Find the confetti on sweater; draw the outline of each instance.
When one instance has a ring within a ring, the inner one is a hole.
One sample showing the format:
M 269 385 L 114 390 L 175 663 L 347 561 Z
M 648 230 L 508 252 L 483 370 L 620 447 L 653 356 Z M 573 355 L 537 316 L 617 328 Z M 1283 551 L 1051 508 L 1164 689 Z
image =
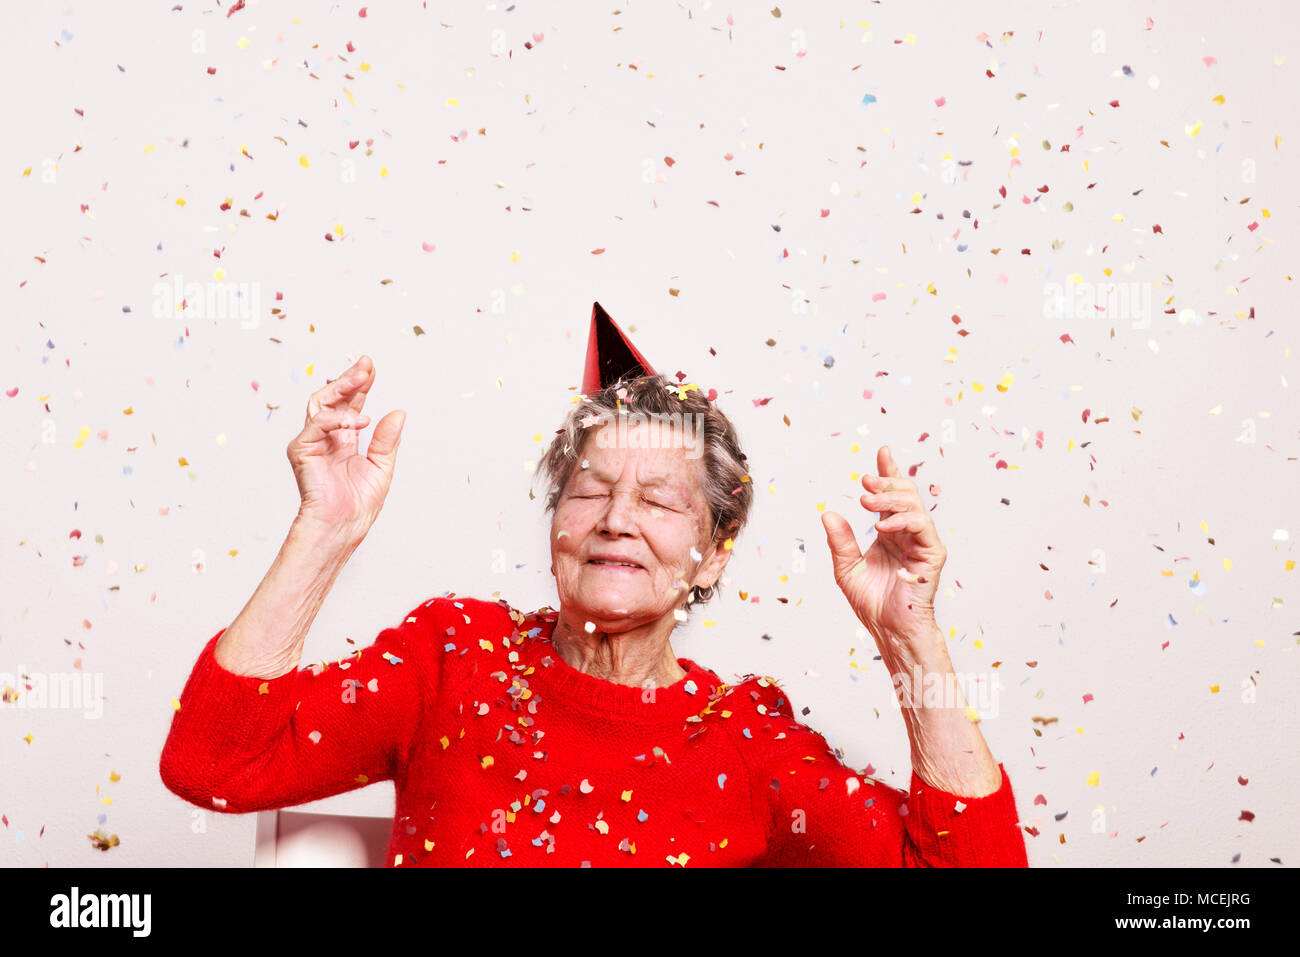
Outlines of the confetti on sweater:
M 299 672 L 266 682 L 274 690 L 292 681 L 294 705 L 279 718 L 304 729 L 313 747 L 304 750 L 253 709 L 242 711 L 236 734 L 213 734 L 231 693 L 271 702 L 285 695 L 258 696 L 247 680 L 214 667 L 211 640 L 197 666 L 205 681 L 221 683 L 223 692 L 199 697 L 176 718 L 162 760 L 164 784 L 183 797 L 238 814 L 276 803 L 303 803 L 313 794 L 350 789 L 379 780 L 368 768 L 395 768 L 406 784 L 398 793 L 397 818 L 424 821 L 423 827 L 395 828 L 388 857 L 412 865 L 576 866 L 584 861 L 610 863 L 653 846 L 681 867 L 700 857 L 728 865 L 754 864 L 765 847 L 768 862 L 796 865 L 838 860 L 887 865 L 945 855 L 932 836 L 939 831 L 963 834 L 970 862 L 1025 862 L 1010 784 L 981 802 L 982 814 L 957 819 L 952 809 L 957 796 L 921 788 L 908 815 L 897 812 L 907 793 L 878 788 L 868 803 L 855 796 L 863 784 L 832 752 L 824 737 L 790 717 L 789 695 L 771 678 L 752 676 L 731 685 L 690 659 L 682 659 L 688 676 L 645 699 L 641 687 L 610 684 L 602 690 L 619 717 L 613 725 L 595 704 L 599 692 L 556 656 L 549 640 L 558 617 L 549 607 L 526 615 L 498 602 L 463 599 L 422 605 L 348 662 L 350 679 L 366 685 L 372 672 L 386 676 L 377 693 L 389 707 L 361 712 L 339 700 L 335 669 Z M 470 640 L 465 654 L 445 651 L 434 638 L 457 620 Z M 422 715 L 418 686 L 423 680 L 456 689 Z M 411 732 L 423 719 L 439 738 L 432 751 L 408 750 Z M 545 839 L 533 831 L 514 841 L 526 809 L 547 820 Z M 478 718 L 479 703 L 513 711 L 505 725 Z M 608 737 L 609 751 L 574 751 L 595 733 Z M 828 790 L 818 785 L 834 767 L 844 774 L 845 788 Z M 500 693 L 506 678 L 532 693 L 509 702 Z M 791 830 L 787 823 L 796 809 L 814 828 Z M 512 655 L 504 662 L 492 637 L 504 635 Z M 202 793 L 217 778 L 223 786 L 221 801 Z M 590 770 L 575 783 L 565 772 L 577 763 Z M 668 758 L 683 749 L 689 757 L 684 767 Z M 707 779 L 689 770 L 700 765 L 714 769 Z M 403 668 L 392 668 L 385 653 L 402 658 Z M 745 737 L 738 718 L 757 732 Z M 515 790 L 526 776 L 529 791 Z

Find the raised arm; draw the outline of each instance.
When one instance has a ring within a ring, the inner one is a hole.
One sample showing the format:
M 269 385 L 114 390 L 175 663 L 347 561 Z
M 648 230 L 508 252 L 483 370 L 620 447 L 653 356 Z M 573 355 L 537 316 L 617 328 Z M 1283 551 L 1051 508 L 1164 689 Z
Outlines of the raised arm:
M 357 453 L 357 431 L 370 421 L 360 410 L 374 379 L 374 365 L 364 356 L 346 372 L 310 397 L 304 427 L 286 448 L 302 496 L 299 511 L 269 571 L 235 620 L 208 642 L 190 675 L 160 761 L 163 782 L 178 795 L 218 810 L 245 811 L 301 803 L 390 775 L 419 718 L 421 696 L 430 676 L 422 673 L 431 649 L 409 643 L 422 635 L 419 613 L 381 633 L 372 647 L 322 673 L 297 671 L 307 633 L 338 574 L 374 523 L 389 490 L 404 413 L 392 411 L 379 422 L 365 457 Z
M 277 677 L 296 669 L 311 624 L 345 563 L 362 541 L 382 509 L 391 481 L 405 413 L 399 410 L 388 413 L 377 426 L 365 456 L 358 454 L 358 431 L 370 421 L 361 411 L 375 375 L 373 363 L 364 354 L 351 368 L 309 398 L 304 428 L 285 449 L 298 485 L 301 500 L 298 514 L 270 569 L 243 609 L 221 636 L 216 649 L 216 662 L 233 673 L 264 678 Z
M 875 524 L 876 538 L 865 552 L 859 550 L 850 524 L 832 511 L 823 515 L 836 580 L 860 621 L 872 635 L 898 695 L 911 746 L 912 768 L 926 784 L 952 794 L 987 795 L 999 789 L 1002 775 L 978 727 L 978 719 L 959 688 L 944 639 L 935 621 L 934 599 L 947 553 L 914 482 L 902 476 L 887 447 L 878 449 L 879 476 L 864 475 L 862 507 L 883 516 Z M 932 699 L 927 689 L 940 689 Z
M 898 696 L 909 740 L 912 772 L 907 794 L 858 776 L 839 762 L 819 735 L 801 744 L 810 753 L 775 779 L 784 783 L 773 814 L 778 817 L 793 807 L 817 811 L 825 838 L 819 844 L 779 831 L 773 844 L 776 856 L 846 863 L 925 865 L 939 864 L 1025 866 L 1024 841 L 1016 825 L 1016 808 L 1005 769 L 994 760 L 955 675 L 946 644 L 934 616 L 934 599 L 947 553 L 914 482 L 902 476 L 887 446 L 878 450 L 878 475 L 864 475 L 861 506 L 882 516 L 875 524 L 876 538 L 865 552 L 859 549 L 849 522 L 831 511 L 823 516 L 836 581 L 861 622 L 872 635 Z

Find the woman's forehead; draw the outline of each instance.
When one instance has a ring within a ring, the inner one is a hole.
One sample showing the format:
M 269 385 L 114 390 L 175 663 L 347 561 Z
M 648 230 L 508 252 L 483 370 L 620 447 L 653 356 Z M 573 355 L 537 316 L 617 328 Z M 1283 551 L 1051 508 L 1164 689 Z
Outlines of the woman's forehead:
M 575 471 L 575 475 L 588 475 L 603 481 L 616 481 L 626 476 L 632 477 L 641 485 L 667 485 L 694 482 L 698 476 L 681 449 L 609 450 L 602 449 L 586 454 Z
M 574 476 L 589 475 L 599 480 L 613 482 L 627 476 L 642 485 L 666 485 L 687 484 L 698 485 L 701 477 L 698 458 L 692 458 L 681 443 L 664 443 L 657 447 L 636 443 L 620 444 L 615 437 L 606 434 L 606 442 L 593 441 L 590 435 L 586 441 Z

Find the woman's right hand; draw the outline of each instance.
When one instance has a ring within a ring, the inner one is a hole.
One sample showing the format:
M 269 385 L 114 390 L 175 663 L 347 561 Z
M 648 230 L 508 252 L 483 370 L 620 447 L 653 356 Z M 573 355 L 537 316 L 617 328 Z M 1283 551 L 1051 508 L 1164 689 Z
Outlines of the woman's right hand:
M 358 431 L 369 425 L 370 417 L 361 413 L 366 396 L 376 376 L 372 360 L 364 354 L 344 373 L 309 397 L 304 430 L 287 445 L 286 453 L 293 469 L 301 497 L 299 520 L 359 543 L 376 519 L 389 490 L 405 415 L 401 409 L 390 412 L 378 422 L 364 457 L 358 453 Z

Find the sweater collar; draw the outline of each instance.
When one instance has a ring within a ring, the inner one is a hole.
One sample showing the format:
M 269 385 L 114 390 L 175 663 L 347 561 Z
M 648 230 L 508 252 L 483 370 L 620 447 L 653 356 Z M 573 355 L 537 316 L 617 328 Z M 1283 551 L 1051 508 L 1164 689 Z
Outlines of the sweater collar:
M 528 679 L 538 690 L 542 699 L 549 697 L 557 704 L 603 713 L 616 714 L 623 718 L 646 723 L 675 722 L 700 713 L 707 707 L 722 681 L 715 673 L 689 658 L 679 657 L 675 660 L 687 674 L 670 686 L 646 688 L 615 683 L 582 672 L 565 662 L 550 640 L 559 615 L 557 610 L 546 607 L 527 615 L 517 627 L 522 639 L 521 660 L 534 668 Z

